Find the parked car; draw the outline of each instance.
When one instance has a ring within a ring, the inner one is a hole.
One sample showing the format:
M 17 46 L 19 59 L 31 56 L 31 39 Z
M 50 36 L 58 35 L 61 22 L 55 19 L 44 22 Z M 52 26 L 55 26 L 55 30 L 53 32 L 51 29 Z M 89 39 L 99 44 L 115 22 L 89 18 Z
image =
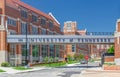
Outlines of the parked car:
M 87 61 L 83 59 L 84 60 L 81 60 L 80 64 L 87 64 Z

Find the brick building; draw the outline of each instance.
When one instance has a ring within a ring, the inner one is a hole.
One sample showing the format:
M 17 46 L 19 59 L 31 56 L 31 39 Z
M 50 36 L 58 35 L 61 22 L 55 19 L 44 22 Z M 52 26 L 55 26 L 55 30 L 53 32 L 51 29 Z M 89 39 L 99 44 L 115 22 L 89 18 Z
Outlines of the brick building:
M 67 43 L 66 48 L 65 52 L 66 50 L 66 55 L 74 55 L 76 53 L 80 53 L 84 55 L 89 55 L 89 57 L 94 58 L 100 58 L 102 53 L 107 52 L 107 51 L 111 45 L 107 44 L 74 44 L 70 45 L 72 44 L 68 44 Z M 86 29 L 84 30 L 78 30 L 77 27 L 77 22 L 69 21 L 68 21 L 64 23 L 64 26 L 63 31 L 64 35 L 79 35 L 83 36 L 87 35 L 87 30 Z
M 76 52 L 77 54 L 80 53 L 84 55 L 88 55 L 90 50 L 89 49 L 89 45 L 85 44 L 66 44 L 66 48 L 65 52 L 66 50 L 66 55 L 72 55 L 73 56 Z M 63 31 L 64 35 L 86 35 L 86 30 L 78 30 L 77 27 L 77 22 L 69 21 L 68 21 L 64 23 L 64 26 Z
M 120 19 L 118 19 L 116 23 L 116 27 L 115 36 L 115 63 L 118 65 L 120 65 Z
M 30 6 L 19 0 L 0 0 L 0 54 L 1 58 L 0 59 L 0 63 L 7 61 L 12 65 L 20 65 L 25 64 L 26 48 L 26 44 L 17 44 L 7 43 L 6 39 L 7 35 L 24 35 L 28 34 L 37 35 L 61 35 L 62 33 L 60 28 L 60 24 L 57 20 L 52 14 L 52 13 L 47 14 Z M 60 59 L 64 58 L 64 46 L 62 45 L 56 45 L 52 44 L 46 45 L 41 45 L 31 44 L 33 45 L 29 45 L 29 50 L 27 54 L 27 59 L 30 60 L 31 63 L 40 62 L 42 62 L 46 56 L 49 57 L 56 58 L 56 57 Z

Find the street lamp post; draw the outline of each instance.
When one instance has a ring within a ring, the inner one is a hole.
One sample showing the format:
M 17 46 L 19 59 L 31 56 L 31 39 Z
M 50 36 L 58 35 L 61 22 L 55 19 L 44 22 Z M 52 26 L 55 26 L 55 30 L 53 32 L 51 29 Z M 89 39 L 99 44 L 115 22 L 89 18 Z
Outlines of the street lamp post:
M 27 43 L 28 41 L 27 40 L 27 36 L 28 30 L 27 32 L 28 28 L 27 30 L 27 23 L 26 26 L 26 49 L 25 60 L 25 65 L 29 64 L 28 63 L 27 58 L 28 50 Z

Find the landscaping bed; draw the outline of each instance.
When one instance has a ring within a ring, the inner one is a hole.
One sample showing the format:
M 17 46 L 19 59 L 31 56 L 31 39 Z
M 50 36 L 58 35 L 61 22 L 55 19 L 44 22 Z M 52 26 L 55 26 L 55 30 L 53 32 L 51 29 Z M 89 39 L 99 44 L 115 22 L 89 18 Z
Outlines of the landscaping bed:
M 120 70 L 120 65 L 116 65 L 115 63 L 104 63 L 103 68 L 105 70 Z
M 0 72 L 7 72 L 5 71 L 0 69 Z
M 58 67 L 66 65 L 66 63 L 64 62 L 58 62 L 56 63 L 44 63 L 33 65 L 34 67 L 38 66 L 42 66 L 51 67 Z
M 26 68 L 21 66 L 19 67 L 13 67 L 13 69 L 18 70 L 29 70 L 33 68 Z

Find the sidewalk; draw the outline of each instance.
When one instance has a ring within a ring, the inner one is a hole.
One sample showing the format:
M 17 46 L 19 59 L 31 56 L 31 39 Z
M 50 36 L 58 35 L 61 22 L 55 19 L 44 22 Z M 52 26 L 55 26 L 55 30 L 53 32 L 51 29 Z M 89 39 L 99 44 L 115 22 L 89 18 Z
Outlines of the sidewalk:
M 11 67 L 0 67 L 0 69 L 4 70 L 5 71 L 7 72 L 1 72 L 0 74 L 3 73 L 13 74 L 20 73 L 30 72 L 34 71 L 38 71 L 44 69 L 50 69 L 55 67 L 46 67 L 42 66 L 44 67 L 30 67 L 34 69 L 22 70 L 16 70 Z M 72 66 L 76 64 L 79 64 L 77 63 L 73 64 L 67 64 L 64 66 Z
M 115 71 L 107 70 L 103 70 L 103 69 L 99 67 L 100 68 L 93 68 L 87 69 L 81 72 L 80 76 L 78 77 L 120 77 L 120 70 L 113 70 Z
M 30 67 L 33 69 L 23 70 L 16 70 L 11 67 L 0 67 L 0 69 L 4 70 L 5 71 L 7 72 L 1 72 L 4 73 L 13 74 L 20 73 L 29 72 L 36 71 L 44 69 L 50 69 L 50 67 Z

